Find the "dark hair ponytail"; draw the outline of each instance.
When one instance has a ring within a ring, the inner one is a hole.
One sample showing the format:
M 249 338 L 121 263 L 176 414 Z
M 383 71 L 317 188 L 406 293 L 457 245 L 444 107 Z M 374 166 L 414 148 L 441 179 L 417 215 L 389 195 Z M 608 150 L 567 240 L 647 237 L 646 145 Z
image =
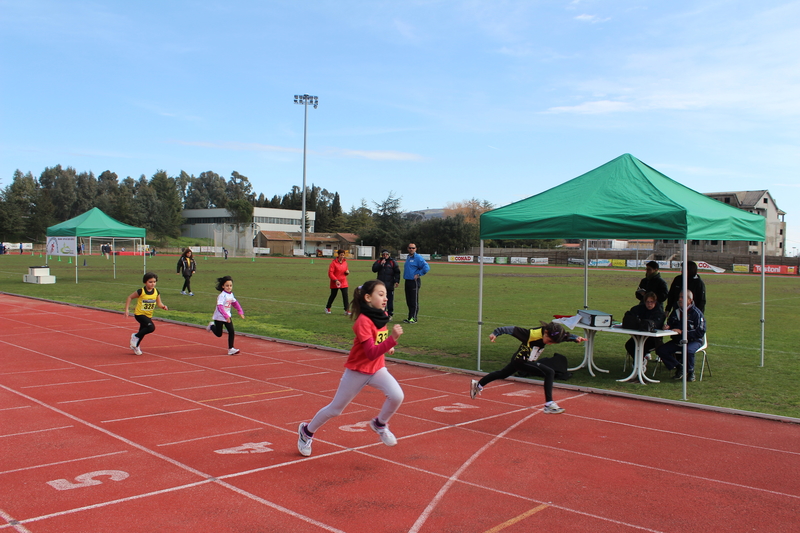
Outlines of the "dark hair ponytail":
M 217 279 L 216 291 L 224 291 L 223 286 L 227 281 L 233 281 L 231 276 L 224 276 Z
M 361 309 L 362 305 L 368 305 L 366 301 L 365 296 L 372 293 L 375 289 L 377 285 L 386 285 L 381 281 L 376 279 L 372 279 L 357 287 L 354 292 L 352 301 L 350 305 L 351 318 L 355 321 L 361 313 Z

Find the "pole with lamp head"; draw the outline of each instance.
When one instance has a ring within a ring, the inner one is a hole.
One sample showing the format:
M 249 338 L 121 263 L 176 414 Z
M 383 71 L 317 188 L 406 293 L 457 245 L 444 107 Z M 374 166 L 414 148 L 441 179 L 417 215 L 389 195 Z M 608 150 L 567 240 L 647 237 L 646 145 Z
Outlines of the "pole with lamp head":
M 301 236 L 301 248 L 304 256 L 306 252 L 306 165 L 307 143 L 307 128 L 308 104 L 312 104 L 315 110 L 318 106 L 318 96 L 303 95 L 294 95 L 294 103 L 300 105 L 304 105 L 305 112 L 304 115 L 304 138 L 303 161 L 302 203 Z

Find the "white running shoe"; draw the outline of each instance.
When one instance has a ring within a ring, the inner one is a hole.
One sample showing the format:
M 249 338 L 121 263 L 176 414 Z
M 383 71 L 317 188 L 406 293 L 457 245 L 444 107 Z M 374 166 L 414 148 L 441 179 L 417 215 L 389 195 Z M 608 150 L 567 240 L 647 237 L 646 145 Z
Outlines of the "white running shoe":
M 325 311 L 326 314 L 331 314 L 331 310 L 330 308 L 326 308 Z
M 474 399 L 481 393 L 482 389 L 479 384 L 478 380 L 471 380 L 470 393 L 471 400 L 472 399 Z
M 194 296 L 193 292 L 189 292 L 188 295 L 190 296 Z
M 398 443 L 396 438 L 389 429 L 388 424 L 382 427 L 376 426 L 375 419 L 371 419 L 369 424 L 372 430 L 376 432 L 380 438 L 383 443 L 388 446 L 394 446 Z
M 214 333 L 213 330 L 215 323 L 214 325 L 214 321 L 210 321 L 206 328 L 206 330 L 209 332 Z
M 185 291 L 180 291 L 181 296 L 182 295 L 186 295 Z
M 136 333 L 131 335 L 130 344 L 130 348 L 135 351 L 138 345 L 138 338 L 136 337 Z
M 312 452 L 312 442 L 313 438 L 306 435 L 304 428 L 308 425 L 305 423 L 300 423 L 298 430 L 298 440 L 297 445 L 299 453 L 304 456 L 310 456 Z
M 238 349 L 234 348 L 230 348 L 228 351 L 228 355 L 235 355 L 239 353 L 241 351 Z
M 135 355 L 142 355 L 142 353 L 141 349 L 137 346 L 138 347 L 133 348 Z
M 547 414 L 558 414 L 562 413 L 566 410 L 560 407 L 559 407 L 557 403 L 556 402 L 552 402 L 549 406 L 545 405 L 543 412 Z

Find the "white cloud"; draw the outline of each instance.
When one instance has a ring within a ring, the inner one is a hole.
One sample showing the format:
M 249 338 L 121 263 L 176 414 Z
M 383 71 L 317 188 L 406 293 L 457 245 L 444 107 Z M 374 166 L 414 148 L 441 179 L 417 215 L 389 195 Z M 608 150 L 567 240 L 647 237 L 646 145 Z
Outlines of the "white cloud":
M 574 16 L 575 20 L 592 23 L 592 24 L 606 22 L 612 19 L 609 17 L 601 18 L 596 15 L 581 14 L 575 17 Z
M 545 113 L 553 114 L 562 113 L 587 114 L 604 114 L 617 112 L 632 111 L 637 109 L 630 104 L 625 102 L 606 100 L 595 101 L 586 102 L 573 106 L 562 106 L 549 108 Z

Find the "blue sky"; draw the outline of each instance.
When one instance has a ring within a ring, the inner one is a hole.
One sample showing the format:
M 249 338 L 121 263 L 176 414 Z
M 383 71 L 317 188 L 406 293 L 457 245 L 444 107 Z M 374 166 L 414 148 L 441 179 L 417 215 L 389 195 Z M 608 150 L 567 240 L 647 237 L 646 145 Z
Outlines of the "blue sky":
M 228 179 L 234 170 L 248 177 L 259 194 L 283 194 L 302 182 L 303 107 L 292 104 L 295 93 L 317 95 L 321 104 L 308 112 L 308 182 L 340 193 L 344 209 L 398 195 L 405 210 L 442 207 L 445 203 L 476 198 L 501 206 L 538 193 L 588 171 L 626 152 L 699 192 L 769 189 L 789 222 L 787 249 L 800 248 L 800 24 L 800 1 L 670 1 L 643 0 L 485 1 L 148 1 L 0 0 L 0 186 L 8 185 L 16 168 L 37 175 L 56 163 L 98 175 L 108 168 L 122 177 L 152 176 L 160 168 L 173 175 L 211 170 Z

